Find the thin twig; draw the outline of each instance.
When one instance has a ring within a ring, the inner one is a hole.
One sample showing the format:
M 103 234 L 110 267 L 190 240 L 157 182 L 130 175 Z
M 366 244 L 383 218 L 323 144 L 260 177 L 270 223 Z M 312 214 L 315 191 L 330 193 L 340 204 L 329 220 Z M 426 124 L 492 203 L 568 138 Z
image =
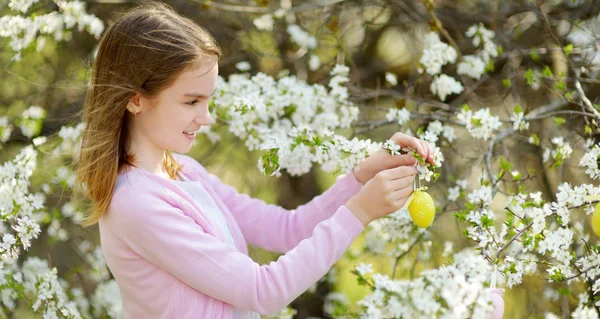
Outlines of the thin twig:
M 411 245 L 407 250 L 398 256 L 395 259 L 392 271 L 391 279 L 394 279 L 395 277 L 396 269 L 398 264 L 401 259 L 402 258 L 408 254 L 416 244 L 420 241 L 424 234 L 425 233 L 421 233 L 417 238 Z

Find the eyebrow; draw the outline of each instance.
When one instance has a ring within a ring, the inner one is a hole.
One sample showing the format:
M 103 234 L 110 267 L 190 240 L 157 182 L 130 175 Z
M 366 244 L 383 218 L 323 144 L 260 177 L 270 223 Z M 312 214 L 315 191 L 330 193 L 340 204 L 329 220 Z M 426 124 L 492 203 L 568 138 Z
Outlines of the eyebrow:
M 191 92 L 189 93 L 184 94 L 184 96 L 189 97 L 197 97 L 195 98 L 202 97 L 207 97 L 207 95 L 203 94 L 204 93 Z M 215 88 L 208 96 L 210 96 L 214 94 L 215 93 L 217 88 L 215 86 Z

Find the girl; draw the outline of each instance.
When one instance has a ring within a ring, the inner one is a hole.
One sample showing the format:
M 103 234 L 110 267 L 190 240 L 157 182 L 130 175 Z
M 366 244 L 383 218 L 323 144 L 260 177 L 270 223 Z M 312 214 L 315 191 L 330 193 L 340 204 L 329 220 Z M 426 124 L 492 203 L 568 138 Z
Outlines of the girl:
M 290 211 L 238 193 L 234 188 L 223 183 L 194 159 L 185 155 L 190 149 L 197 130 L 202 126 L 211 124 L 208 102 L 216 84 L 220 50 L 208 32 L 164 5 L 154 3 L 137 7 L 117 20 L 103 35 L 93 67 L 84 109 L 85 129 L 77 172 L 77 184 L 92 200 L 93 206 L 84 226 L 99 223 L 101 244 L 106 261 L 119 286 L 125 318 L 259 318 L 259 314 L 277 313 L 326 274 L 368 222 L 398 210 L 411 194 L 415 170 L 415 159 L 408 155 L 391 156 L 383 149 L 365 160 L 352 172 L 338 179 L 331 188 L 308 203 Z M 272 251 L 284 253 L 276 262 L 261 266 L 248 257 L 246 244 L 252 244 Z M 428 143 L 397 133 L 393 138 L 398 144 L 417 149 L 424 158 L 433 161 Z

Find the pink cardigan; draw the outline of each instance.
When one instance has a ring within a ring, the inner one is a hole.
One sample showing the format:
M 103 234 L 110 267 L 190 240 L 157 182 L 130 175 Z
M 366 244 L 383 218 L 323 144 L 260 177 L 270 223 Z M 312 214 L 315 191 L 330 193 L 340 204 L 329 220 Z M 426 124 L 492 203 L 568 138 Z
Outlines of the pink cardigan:
M 340 259 L 357 235 L 364 231 L 364 226 L 343 204 L 364 186 L 350 173 L 340 177 L 332 187 L 308 203 L 290 211 L 237 192 L 235 188 L 222 182 L 191 157 L 175 154 L 177 161 L 183 165 L 182 174 L 189 179 L 202 182 L 221 210 L 230 227 L 237 249 L 228 245 L 223 234 L 213 222 L 205 218 L 201 208 L 185 192 L 170 181 L 139 168 L 133 168 L 120 174 L 108 212 L 99 221 L 101 244 L 108 267 L 118 283 L 126 319 L 149 318 L 232 318 L 232 305 L 263 314 L 276 313 L 288 305 L 326 273 Z M 261 266 L 248 257 L 247 243 L 269 250 L 284 253 L 278 260 Z

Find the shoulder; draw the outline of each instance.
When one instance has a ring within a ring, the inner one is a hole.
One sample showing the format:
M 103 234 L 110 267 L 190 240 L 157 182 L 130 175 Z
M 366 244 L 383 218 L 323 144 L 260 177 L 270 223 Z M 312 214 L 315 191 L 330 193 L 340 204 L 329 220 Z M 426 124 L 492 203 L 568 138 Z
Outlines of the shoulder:
M 109 207 L 108 213 L 114 214 L 113 217 L 120 220 L 128 216 L 134 218 L 141 214 L 147 214 L 152 211 L 159 209 L 167 209 L 175 207 L 177 200 L 176 196 L 158 180 L 150 177 L 140 172 L 134 170 L 123 174 L 119 174 L 117 178 L 117 184 L 113 193 Z
M 201 164 L 195 159 L 187 155 L 175 153 L 172 154 L 175 159 L 182 167 L 183 172 L 187 174 L 198 174 L 201 176 L 205 176 L 208 172 L 205 167 Z

